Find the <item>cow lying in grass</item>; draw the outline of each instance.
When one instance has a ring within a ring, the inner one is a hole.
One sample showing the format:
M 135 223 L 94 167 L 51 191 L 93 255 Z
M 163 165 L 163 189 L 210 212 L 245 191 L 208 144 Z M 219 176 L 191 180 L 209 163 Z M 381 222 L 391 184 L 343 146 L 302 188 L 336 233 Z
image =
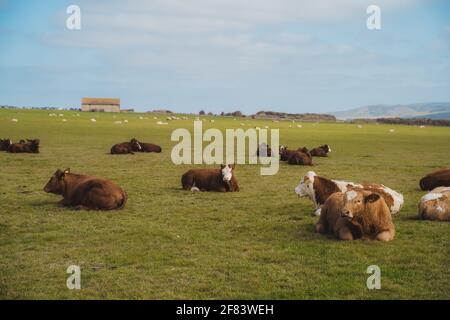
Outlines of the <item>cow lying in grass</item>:
M 279 148 L 280 161 L 288 161 L 289 157 L 297 152 L 309 153 L 308 149 L 305 147 L 299 147 L 298 149 L 294 150 L 288 149 L 288 146 L 284 145 L 280 145 Z M 310 153 L 309 155 L 311 156 Z
M 341 240 L 368 239 L 372 240 L 389 241 L 394 239 L 395 235 L 395 229 L 390 212 L 384 200 L 379 194 L 368 191 L 359 191 L 351 190 L 344 193 L 338 192 L 331 195 L 326 201 L 322 208 L 322 213 L 315 227 L 316 232 L 321 233 L 333 233 Z
M 316 208 L 315 215 L 320 215 L 321 207 L 325 202 L 329 196 L 336 192 L 345 192 L 349 190 L 365 190 L 377 193 L 383 197 L 392 214 L 399 212 L 402 207 L 404 202 L 403 195 L 381 184 L 369 183 L 358 183 L 336 180 L 332 180 L 319 176 L 313 171 L 309 171 L 302 179 L 295 189 L 295 193 L 300 197 L 307 197 L 311 199 L 315 205 Z
M 183 174 L 181 181 L 183 189 L 193 191 L 206 191 L 229 192 L 236 192 L 240 190 L 234 173 L 235 169 L 235 165 L 221 165 L 220 169 L 205 168 L 199 169 L 192 169 Z
M 7 138 L 9 139 L 0 139 L 0 151 L 7 151 L 9 147 L 12 143 L 11 139 Z
M 39 153 L 40 140 L 38 139 L 27 139 L 27 142 L 23 141 L 22 139 L 20 143 L 14 143 L 10 144 L 7 150 L 7 152 L 12 153 Z
M 303 147 L 304 148 L 299 148 L 298 150 L 291 153 L 288 158 L 287 163 L 291 165 L 313 165 L 312 161 L 312 157 L 310 153 L 307 148 Z
M 431 190 L 437 187 L 443 186 L 448 187 L 450 187 L 450 168 L 446 168 L 448 169 L 443 169 L 435 171 L 427 175 L 420 180 L 420 188 L 423 190 Z
M 313 148 L 310 152 L 311 156 L 318 157 L 328 157 L 328 153 L 332 152 L 331 151 L 331 148 L 326 144 L 324 145 L 322 145 L 316 148 Z
M 162 150 L 163 149 L 159 146 L 155 144 L 142 142 L 138 141 L 138 144 L 133 144 L 132 149 L 132 151 L 137 152 L 153 152 L 160 153 Z M 140 149 L 139 147 L 140 145 Z
M 142 151 L 142 148 L 140 144 L 137 140 L 133 138 L 129 141 L 131 142 L 125 142 L 117 144 L 114 145 L 111 149 L 110 153 L 113 154 L 134 154 L 134 150 Z
M 271 148 L 264 143 L 261 143 L 258 147 L 256 154 L 259 157 L 270 157 L 272 156 L 272 152 Z
M 44 191 L 48 193 L 52 193 L 63 196 L 60 205 L 73 207 L 78 210 L 84 209 L 87 210 L 111 210 L 124 208 L 127 201 L 127 195 L 122 189 L 109 180 L 95 177 L 70 173 L 70 168 L 63 171 L 59 170 L 56 171 L 45 186 Z
M 284 145 L 280 145 L 279 148 L 279 155 L 280 161 L 287 161 L 289 157 L 290 156 L 297 151 L 295 150 L 290 150 L 289 151 L 288 146 Z
M 450 187 L 437 187 L 427 194 L 422 197 L 419 203 L 419 214 L 422 219 L 429 220 L 446 221 L 450 221 Z

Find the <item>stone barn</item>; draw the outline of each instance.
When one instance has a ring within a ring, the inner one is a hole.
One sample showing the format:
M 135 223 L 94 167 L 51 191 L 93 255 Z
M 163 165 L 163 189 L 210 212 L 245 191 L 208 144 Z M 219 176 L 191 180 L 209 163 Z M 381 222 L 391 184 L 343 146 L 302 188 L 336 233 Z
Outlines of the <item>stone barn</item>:
M 83 98 L 81 102 L 81 111 L 100 112 L 120 112 L 120 99 L 112 98 Z

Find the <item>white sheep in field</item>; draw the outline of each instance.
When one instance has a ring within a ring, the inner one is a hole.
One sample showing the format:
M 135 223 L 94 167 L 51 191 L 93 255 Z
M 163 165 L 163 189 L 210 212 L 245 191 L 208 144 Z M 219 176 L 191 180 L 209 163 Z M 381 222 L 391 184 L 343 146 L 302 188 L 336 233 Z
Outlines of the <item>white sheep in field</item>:
M 116 121 L 113 123 L 118 124 L 122 124 L 122 121 Z
M 298 128 L 302 128 L 302 125 L 297 125 Z
M 395 129 L 390 129 L 389 132 L 393 133 L 394 131 L 395 133 Z
M 91 122 L 95 122 L 98 121 L 94 118 L 91 118 L 90 120 Z
M 158 120 L 157 125 L 166 125 L 169 123 L 165 122 L 159 121 Z
M 14 118 L 10 120 L 13 122 L 18 122 L 18 119 Z

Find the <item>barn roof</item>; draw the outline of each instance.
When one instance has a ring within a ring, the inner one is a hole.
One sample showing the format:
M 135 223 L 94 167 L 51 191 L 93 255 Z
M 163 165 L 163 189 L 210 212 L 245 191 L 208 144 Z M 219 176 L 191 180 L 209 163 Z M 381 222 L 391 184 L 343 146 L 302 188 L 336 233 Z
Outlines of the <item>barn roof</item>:
M 120 105 L 120 99 L 116 98 L 82 98 L 82 104 L 101 105 Z

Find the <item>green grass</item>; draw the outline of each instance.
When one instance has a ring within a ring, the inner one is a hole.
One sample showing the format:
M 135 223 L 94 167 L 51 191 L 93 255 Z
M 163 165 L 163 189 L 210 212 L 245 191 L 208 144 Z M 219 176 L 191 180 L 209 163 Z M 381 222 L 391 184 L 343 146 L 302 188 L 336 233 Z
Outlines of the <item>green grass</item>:
M 394 218 L 397 230 L 397 239 L 388 243 L 360 241 L 340 242 L 314 233 L 313 205 L 307 198 L 299 199 L 293 191 L 303 174 L 312 168 L 282 164 L 276 176 L 260 176 L 257 165 L 239 165 L 235 173 L 242 191 L 238 193 L 193 193 L 180 190 L 180 176 L 192 165 L 175 166 L 170 159 L 170 152 L 175 143 L 170 141 L 170 134 L 176 127 L 192 129 L 193 119 L 173 121 L 166 126 L 157 126 L 152 114 L 92 114 L 61 111 L 68 122 L 47 116 L 51 111 L 0 110 L 0 138 L 9 137 L 15 139 L 39 137 L 42 145 L 40 154 L 0 154 L 0 297 L 4 299 L 82 299 L 105 298 L 152 299 L 448 299 L 450 295 L 450 224 L 416 220 L 417 202 L 424 193 L 418 189 L 418 181 L 425 174 L 438 168 L 450 166 L 450 128 L 367 125 L 360 129 L 354 124 L 304 123 L 301 129 L 289 122 L 274 123 L 267 121 L 217 118 L 214 124 L 206 122 L 203 127 L 240 128 L 239 122 L 280 129 L 280 142 L 292 147 L 330 144 L 333 151 L 329 158 L 316 158 L 313 169 L 319 174 L 331 178 L 382 183 L 405 194 L 405 207 Z M 110 178 L 127 191 L 129 200 L 124 210 L 110 212 L 76 211 L 56 206 L 61 197 L 43 192 L 43 187 L 55 170 L 68 167 L 74 172 Z M 107 153 L 113 144 L 133 137 L 162 145 L 163 153 L 112 156 Z M 65 268 L 73 264 L 81 266 L 81 290 L 67 290 Z M 381 290 L 366 289 L 367 266 L 377 264 L 382 272 Z M 112 122 L 127 118 L 130 123 L 118 125 Z M 97 116 L 96 124 L 88 120 Z M 140 121 L 139 116 L 149 117 Z

